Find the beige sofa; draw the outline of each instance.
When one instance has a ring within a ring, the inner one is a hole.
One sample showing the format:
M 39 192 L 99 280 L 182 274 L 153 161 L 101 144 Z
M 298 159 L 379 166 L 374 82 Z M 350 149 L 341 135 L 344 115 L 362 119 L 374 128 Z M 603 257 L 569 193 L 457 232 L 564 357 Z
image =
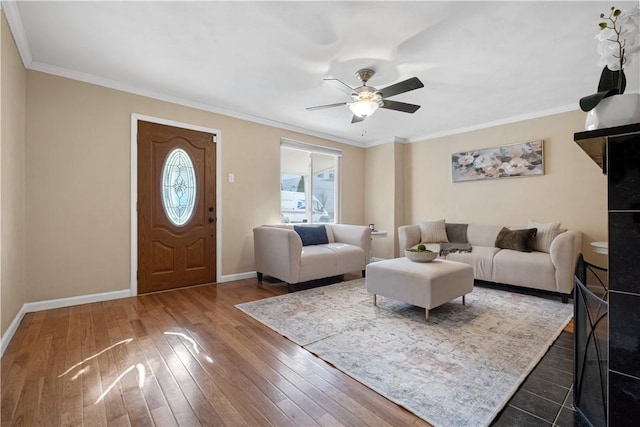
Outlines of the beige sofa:
M 294 225 L 263 225 L 253 229 L 255 262 L 258 280 L 262 281 L 263 275 L 279 279 L 289 284 L 289 291 L 293 290 L 295 284 L 312 280 L 342 275 L 348 273 L 360 271 L 364 277 L 366 265 L 369 261 L 371 242 L 371 230 L 366 226 L 339 224 L 322 224 L 326 230 L 327 243 L 304 246 L 301 237 L 294 229 Z
M 465 263 L 473 266 L 474 279 L 548 291 L 561 295 L 563 302 L 567 302 L 573 288 L 573 279 L 575 263 L 580 250 L 582 236 L 580 232 L 568 230 L 561 232 L 551 242 L 548 253 L 539 251 L 525 252 L 509 249 L 502 249 L 495 247 L 496 238 L 503 226 L 468 224 L 466 238 L 472 248 L 471 252 L 450 252 L 440 258 Z M 398 230 L 399 248 L 402 255 L 406 249 L 414 247 L 421 243 L 421 229 L 419 225 L 400 226 Z M 425 243 L 428 249 L 439 252 L 440 243 Z M 508 227 L 514 230 L 526 227 Z

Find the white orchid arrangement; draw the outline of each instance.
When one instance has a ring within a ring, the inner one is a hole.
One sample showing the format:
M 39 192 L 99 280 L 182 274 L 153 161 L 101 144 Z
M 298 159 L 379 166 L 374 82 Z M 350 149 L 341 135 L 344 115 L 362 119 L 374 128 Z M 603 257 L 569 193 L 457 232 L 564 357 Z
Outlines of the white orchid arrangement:
M 608 18 L 603 12 L 599 17 L 605 21 L 599 23 L 600 31 L 595 37 L 598 41 L 597 50 L 600 56 L 598 66 L 604 66 L 596 94 L 585 97 L 580 100 L 580 106 L 583 111 L 589 111 L 598 105 L 601 100 L 612 95 L 623 94 L 626 86 L 626 79 L 623 69 L 632 54 L 640 51 L 640 6 L 625 12 L 612 6 Z

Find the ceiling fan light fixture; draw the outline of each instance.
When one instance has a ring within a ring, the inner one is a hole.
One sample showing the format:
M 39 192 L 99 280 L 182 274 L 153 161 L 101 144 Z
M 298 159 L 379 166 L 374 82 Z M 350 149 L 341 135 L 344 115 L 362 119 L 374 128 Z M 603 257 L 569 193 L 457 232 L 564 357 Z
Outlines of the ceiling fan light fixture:
M 353 114 L 361 118 L 365 118 L 373 114 L 377 110 L 379 106 L 379 102 L 371 100 L 360 100 L 350 103 L 349 102 L 349 107 Z
M 353 102 L 342 102 L 312 107 L 307 107 L 307 110 L 316 110 L 347 105 L 353 114 L 352 123 L 362 122 L 366 118 L 370 116 L 379 108 L 398 111 L 406 113 L 415 113 L 420 107 L 420 105 L 406 103 L 386 99 L 400 94 L 424 87 L 424 85 L 416 76 L 391 85 L 379 90 L 371 86 L 367 86 L 367 82 L 376 72 L 372 69 L 361 69 L 355 74 L 364 85 L 354 88 L 339 80 L 334 78 L 325 78 L 324 80 L 338 85 L 339 89 L 351 96 Z

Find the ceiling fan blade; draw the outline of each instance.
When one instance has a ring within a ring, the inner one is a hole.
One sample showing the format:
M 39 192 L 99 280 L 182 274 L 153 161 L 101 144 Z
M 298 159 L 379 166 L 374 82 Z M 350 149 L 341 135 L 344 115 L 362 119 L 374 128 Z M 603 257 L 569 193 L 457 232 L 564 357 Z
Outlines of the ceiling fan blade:
M 424 87 L 424 84 L 416 77 L 411 78 L 389 86 L 385 88 L 378 90 L 378 93 L 384 98 L 391 97 L 403 93 Z
M 340 106 L 347 105 L 347 102 L 342 102 L 340 103 L 330 104 L 318 106 L 311 107 L 307 107 L 306 110 L 313 111 L 321 109 L 330 108 Z
M 330 78 L 324 78 L 323 80 L 335 87 L 337 89 L 342 91 L 350 96 L 356 93 L 355 89 L 350 87 L 350 86 L 338 79 Z
M 351 123 L 356 123 L 364 121 L 365 119 L 356 115 L 353 115 Z
M 384 99 L 382 104 L 380 108 L 382 108 L 399 111 L 409 113 L 413 113 L 419 109 L 421 105 L 412 104 Z

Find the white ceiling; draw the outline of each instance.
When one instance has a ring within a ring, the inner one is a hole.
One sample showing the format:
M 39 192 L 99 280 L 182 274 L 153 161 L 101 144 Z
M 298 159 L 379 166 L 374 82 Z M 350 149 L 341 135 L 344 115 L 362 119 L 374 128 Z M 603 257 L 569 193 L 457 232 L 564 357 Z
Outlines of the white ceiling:
M 597 65 L 596 40 L 600 13 L 609 11 L 611 1 L 476 2 L 164 2 L 40 2 L 3 2 L 3 6 L 26 67 L 82 80 L 362 146 L 395 141 L 413 141 L 516 120 L 576 109 L 579 98 L 595 92 L 601 69 Z M 426 87 L 394 97 L 397 101 L 419 104 L 423 107 L 413 114 L 380 109 L 362 124 L 351 124 L 351 114 L 346 106 L 308 112 L 305 107 L 348 101 L 348 96 L 322 80 L 326 77 L 338 78 L 353 87 L 359 86 L 354 73 L 362 67 L 373 67 L 377 72 L 368 85 L 381 88 L 416 75 Z M 640 76 L 638 58 L 627 66 L 628 92 L 638 92 Z M 627 10 L 639 3 L 617 1 L 615 6 Z

